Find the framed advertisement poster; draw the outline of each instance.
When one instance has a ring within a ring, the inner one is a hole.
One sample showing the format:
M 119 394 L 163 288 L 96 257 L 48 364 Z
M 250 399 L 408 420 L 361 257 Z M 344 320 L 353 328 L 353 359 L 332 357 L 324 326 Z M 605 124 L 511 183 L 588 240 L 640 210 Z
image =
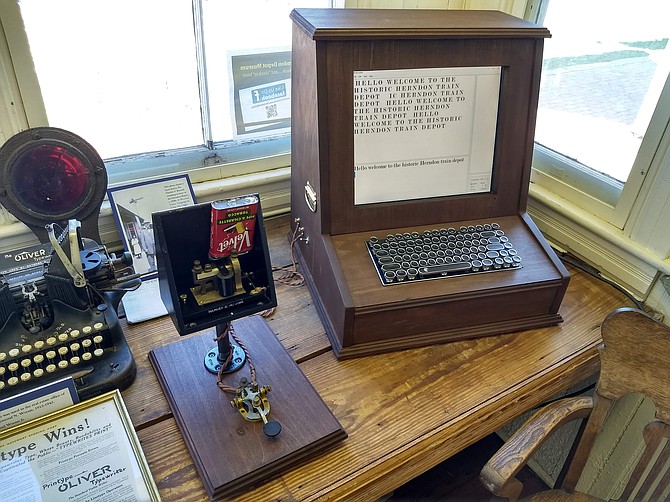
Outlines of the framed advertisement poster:
M 160 501 L 160 497 L 120 393 L 116 390 L 0 432 L 0 499 L 6 502 L 82 502 L 92 500 L 129 500 L 145 502 Z

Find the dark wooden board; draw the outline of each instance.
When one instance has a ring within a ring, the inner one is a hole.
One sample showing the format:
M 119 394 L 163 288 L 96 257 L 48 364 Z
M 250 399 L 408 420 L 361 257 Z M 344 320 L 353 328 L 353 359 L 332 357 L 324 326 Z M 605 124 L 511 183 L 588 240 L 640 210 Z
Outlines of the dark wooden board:
M 282 424 L 282 433 L 276 438 L 265 437 L 262 430 L 263 422 L 247 422 L 230 404 L 233 395 L 221 391 L 216 384 L 216 377 L 205 369 L 203 361 L 205 353 L 216 345 L 209 333 L 195 335 L 151 351 L 149 357 L 208 495 L 213 498 L 235 493 L 243 488 L 265 481 L 309 456 L 316 455 L 326 447 L 346 437 L 346 433 L 332 413 L 262 318 L 254 316 L 233 322 L 237 336 L 247 348 L 256 370 L 258 384 L 272 386 L 268 396 L 270 403 L 270 418 Z M 248 362 L 242 369 L 226 377 L 225 384 L 236 386 L 242 377 L 250 378 Z

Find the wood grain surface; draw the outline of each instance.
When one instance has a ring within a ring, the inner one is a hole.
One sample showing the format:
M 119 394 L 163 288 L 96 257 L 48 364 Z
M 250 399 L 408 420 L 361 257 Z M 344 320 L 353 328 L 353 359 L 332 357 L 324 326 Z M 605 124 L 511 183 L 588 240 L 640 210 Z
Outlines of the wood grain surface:
M 560 310 L 564 322 L 558 326 L 456 342 L 343 361 L 335 358 L 306 287 L 277 286 L 278 307 L 267 322 L 349 435 L 347 439 L 260 486 L 237 496 L 235 500 L 371 500 L 387 493 L 492 432 L 515 417 L 597 371 L 600 324 L 611 310 L 628 304 L 624 296 L 607 285 L 571 267 L 572 278 Z M 208 500 L 206 494 L 146 356 L 149 350 L 179 339 L 167 316 L 163 318 L 126 327 L 126 335 L 138 364 L 138 380 L 122 394 L 164 501 Z M 289 218 L 266 219 L 273 265 L 291 264 L 288 242 Z

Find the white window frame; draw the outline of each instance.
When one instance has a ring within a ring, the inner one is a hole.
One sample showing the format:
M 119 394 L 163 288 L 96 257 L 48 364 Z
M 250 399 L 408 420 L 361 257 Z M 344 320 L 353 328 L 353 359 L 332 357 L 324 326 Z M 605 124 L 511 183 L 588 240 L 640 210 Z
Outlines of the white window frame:
M 666 180 L 670 180 L 670 79 L 665 86 L 628 180 L 615 204 L 603 203 L 580 189 L 580 166 L 559 166 L 554 156 L 536 148 L 530 185 L 528 211 L 543 232 L 556 247 L 572 253 L 593 265 L 605 276 L 617 282 L 640 299 L 646 299 L 653 293 L 651 303 L 658 308 L 670 310 L 670 299 L 662 288 L 654 287 L 659 285 L 658 276 L 670 274 L 670 262 L 667 258 L 670 248 L 670 238 L 664 224 L 670 217 L 670 189 Z M 533 21 L 550 0 L 527 0 L 526 19 Z M 541 162 L 553 163 L 554 172 L 560 172 L 559 176 L 549 176 L 537 168 Z M 622 187 L 611 186 L 606 188 L 617 190 Z

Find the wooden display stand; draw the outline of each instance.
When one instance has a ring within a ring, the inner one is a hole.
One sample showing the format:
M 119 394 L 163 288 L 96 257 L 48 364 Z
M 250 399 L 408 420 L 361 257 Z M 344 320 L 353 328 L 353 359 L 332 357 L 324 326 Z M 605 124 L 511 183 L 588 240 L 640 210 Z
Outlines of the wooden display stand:
M 562 321 L 558 310 L 569 281 L 569 275 L 526 212 L 544 38 L 550 36 L 546 28 L 494 11 L 346 10 L 297 9 L 293 11 L 292 140 L 292 223 L 301 236 L 296 252 L 335 353 L 342 358 L 556 324 Z M 354 172 L 354 72 L 403 69 L 468 68 L 500 67 L 500 88 L 490 189 L 486 192 L 375 203 L 355 203 Z M 499 223 L 523 259 L 523 268 L 496 273 L 469 275 L 383 287 L 364 245 L 369 236 L 493 222 Z
M 269 400 L 271 404 L 269 418 L 278 421 L 283 428 L 277 437 L 266 437 L 263 432 L 263 422 L 247 422 L 229 403 L 234 396 L 223 392 L 217 387 L 216 376 L 208 372 L 203 363 L 203 355 L 213 347 L 213 333 L 205 332 L 150 351 L 149 358 L 206 490 L 211 499 L 233 494 L 267 480 L 308 457 L 321 453 L 329 446 L 345 438 L 346 434 L 337 420 L 263 319 L 257 315 L 233 321 L 237 336 L 245 343 L 256 368 L 259 385 L 270 385 Z M 227 385 L 236 385 L 243 376 L 250 380 L 248 362 L 243 368 L 224 377 Z

